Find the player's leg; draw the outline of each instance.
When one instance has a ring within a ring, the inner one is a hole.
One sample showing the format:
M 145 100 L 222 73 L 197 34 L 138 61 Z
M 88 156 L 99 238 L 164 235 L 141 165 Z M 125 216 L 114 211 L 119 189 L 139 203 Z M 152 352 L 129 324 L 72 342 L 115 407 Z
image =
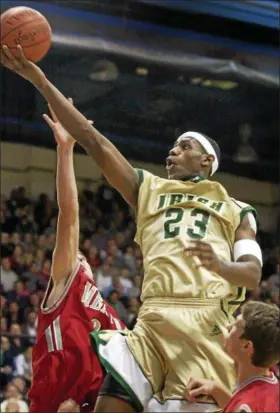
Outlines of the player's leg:
M 165 318 L 165 326 L 163 331 L 161 326 L 155 325 L 162 352 L 164 359 L 167 364 L 167 372 L 164 389 L 162 391 L 163 402 L 159 403 L 154 399 L 149 403 L 148 412 L 162 412 L 177 411 L 181 412 L 200 411 L 214 411 L 217 407 L 213 399 L 209 399 L 197 400 L 196 404 L 188 403 L 185 399 L 185 393 L 186 385 L 190 377 L 210 379 L 214 379 L 223 384 L 229 391 L 234 383 L 233 363 L 223 350 L 223 332 L 230 321 L 221 309 L 219 300 L 203 300 L 201 301 L 192 299 L 188 306 L 187 301 L 184 306 L 174 305 L 161 312 L 161 316 Z M 165 330 L 169 332 L 170 339 L 162 339 Z
M 160 355 L 154 346 L 154 341 L 151 337 L 151 333 L 147 324 L 139 320 L 134 330 L 125 334 L 119 332 L 114 334 L 101 331 L 92 333 L 91 335 L 93 348 L 99 358 L 101 363 L 109 375 L 105 379 L 100 391 L 100 396 L 96 405 L 96 411 L 101 412 L 113 411 L 117 408 L 123 411 L 124 406 L 121 406 L 121 402 L 125 405 L 125 411 L 142 411 L 147 405 L 155 391 L 154 389 L 160 390 L 163 386 L 164 381 L 164 377 Z
M 94 412 L 99 413 L 109 413 L 113 412 L 120 413 L 125 413 L 140 412 L 139 407 L 135 404 L 133 400 L 123 386 L 117 381 L 108 373 L 105 378 L 101 387 L 97 401 L 95 407 Z

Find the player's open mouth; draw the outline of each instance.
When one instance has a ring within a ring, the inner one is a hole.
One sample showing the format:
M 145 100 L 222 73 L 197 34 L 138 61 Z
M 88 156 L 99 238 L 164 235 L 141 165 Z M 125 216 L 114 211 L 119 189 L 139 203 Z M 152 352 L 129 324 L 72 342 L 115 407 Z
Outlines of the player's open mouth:
M 169 156 L 166 160 L 166 170 L 170 171 L 175 165 L 170 157 Z

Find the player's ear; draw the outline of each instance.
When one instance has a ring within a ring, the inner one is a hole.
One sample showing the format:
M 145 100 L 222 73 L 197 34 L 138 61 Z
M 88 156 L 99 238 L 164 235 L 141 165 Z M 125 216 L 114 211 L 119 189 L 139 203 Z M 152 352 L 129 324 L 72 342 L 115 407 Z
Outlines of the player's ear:
M 248 340 L 246 340 L 245 342 L 244 340 L 243 347 L 243 351 L 247 353 L 249 359 L 252 359 L 254 352 L 254 347 L 252 341 Z
M 210 167 L 212 164 L 214 160 L 214 156 L 210 154 L 203 154 L 202 157 L 201 165 L 204 167 Z

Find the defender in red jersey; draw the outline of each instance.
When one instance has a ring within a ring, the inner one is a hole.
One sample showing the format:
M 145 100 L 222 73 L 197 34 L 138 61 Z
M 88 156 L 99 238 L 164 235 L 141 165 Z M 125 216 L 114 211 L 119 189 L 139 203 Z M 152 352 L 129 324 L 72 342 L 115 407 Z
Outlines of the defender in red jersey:
M 223 413 L 235 412 L 278 413 L 280 410 L 279 382 L 270 368 L 279 362 L 280 358 L 279 341 L 280 343 L 280 322 L 279 320 L 280 312 L 278 307 L 260 302 L 252 302 L 245 304 L 240 315 L 233 324 L 229 326 L 225 344 L 225 348 L 227 352 L 234 360 L 236 364 L 237 384 L 233 395 L 229 395 L 219 386 L 214 381 L 190 379 L 189 383 L 187 384 L 186 397 L 189 401 L 197 401 L 205 395 L 211 395 L 216 401 L 219 406 L 223 409 Z
M 97 358 L 90 348 L 89 333 L 94 330 L 105 329 L 121 329 L 125 328 L 112 308 L 104 302 L 93 280 L 93 275 L 91 269 L 84 256 L 78 252 L 79 234 L 78 197 L 73 165 L 73 155 L 74 141 L 59 123 L 52 111 L 53 121 L 45 114 L 45 119 L 54 132 L 57 143 L 57 197 L 59 209 L 56 244 L 53 256 L 51 278 L 39 314 L 37 336 L 32 359 L 33 377 L 31 388 L 28 395 L 31 402 L 30 412 L 50 413 L 57 412 L 61 404 L 70 399 L 77 403 L 80 409 L 93 409 L 98 392 L 103 380 L 103 371 Z

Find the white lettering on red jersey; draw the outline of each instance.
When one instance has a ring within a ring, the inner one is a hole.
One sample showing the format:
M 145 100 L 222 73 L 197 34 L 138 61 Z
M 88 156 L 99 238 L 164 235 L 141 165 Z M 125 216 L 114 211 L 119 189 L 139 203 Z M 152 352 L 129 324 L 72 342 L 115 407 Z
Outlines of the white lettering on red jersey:
M 235 389 L 232 397 L 224 409 L 223 413 L 239 412 L 274 413 L 279 413 L 280 410 L 279 405 L 279 383 L 272 371 L 269 376 L 258 376 L 250 378 Z
M 28 395 L 31 401 L 30 412 L 56 412 L 60 404 L 64 401 L 71 398 L 81 406 L 85 403 L 93 404 L 103 380 L 103 372 L 96 354 L 91 350 L 89 333 L 94 330 L 110 330 L 125 329 L 124 324 L 120 321 L 116 312 L 102 298 L 87 266 L 80 260 L 69 278 L 62 294 L 59 298 L 51 307 L 47 308 L 46 303 L 52 288 L 52 280 L 49 284 L 39 313 L 36 343 L 34 347 L 32 364 L 33 370 L 33 381 Z

